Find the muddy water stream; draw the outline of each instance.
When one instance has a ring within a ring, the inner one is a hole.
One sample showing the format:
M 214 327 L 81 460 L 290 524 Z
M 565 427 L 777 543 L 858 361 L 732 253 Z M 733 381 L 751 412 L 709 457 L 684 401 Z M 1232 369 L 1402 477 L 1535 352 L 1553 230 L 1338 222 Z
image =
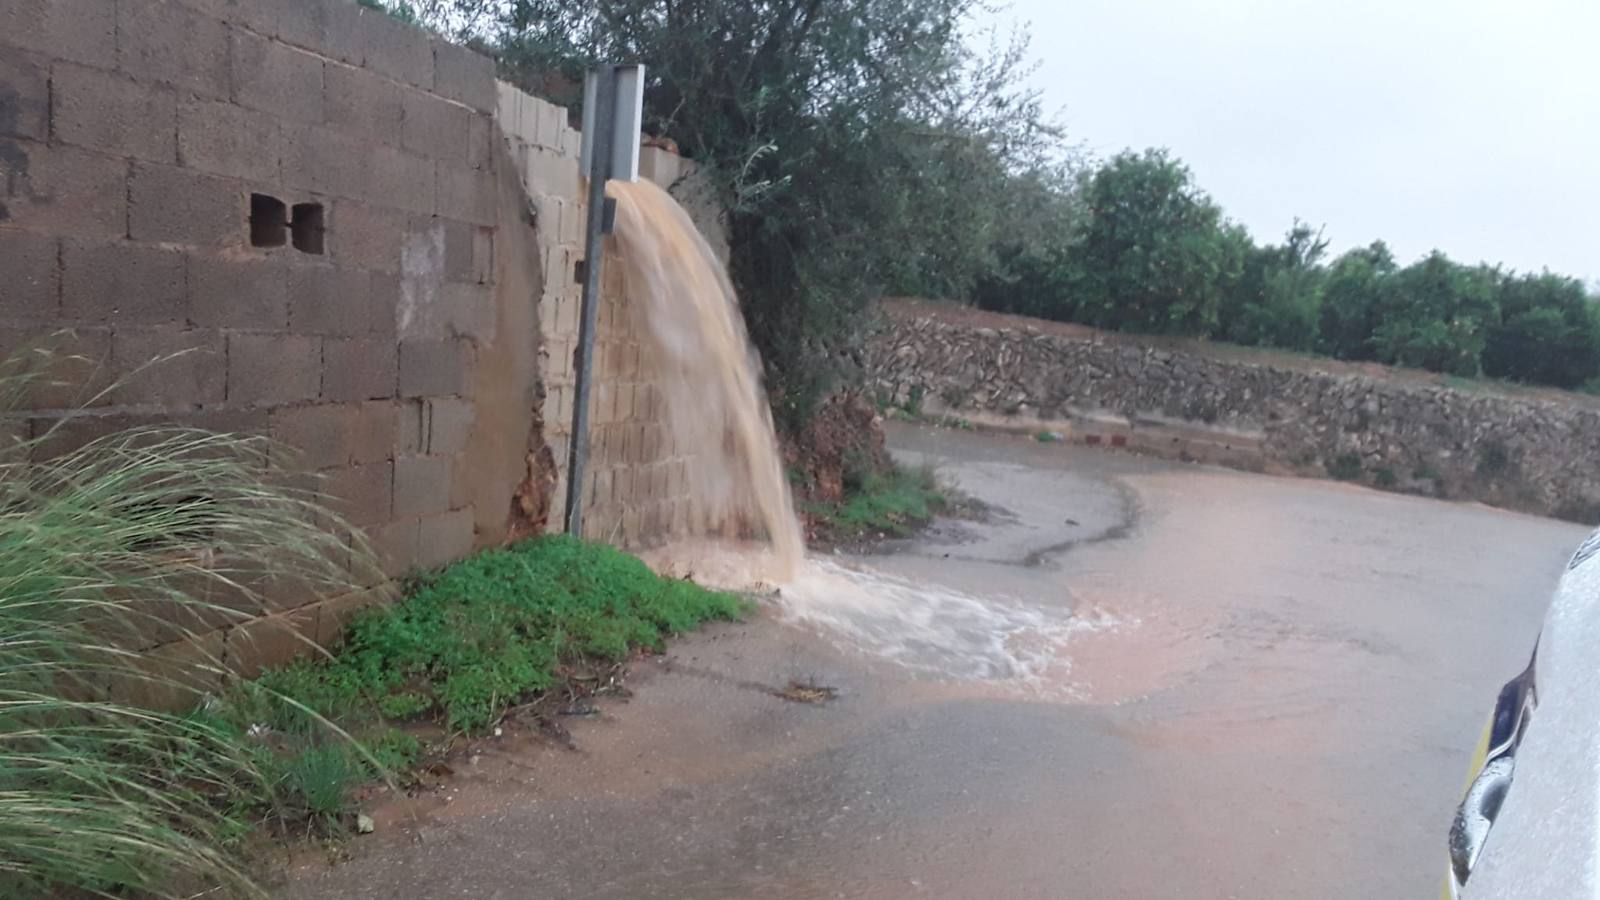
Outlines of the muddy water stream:
M 616 233 L 630 304 L 659 360 L 669 430 L 678 453 L 686 459 L 693 501 L 694 530 L 701 534 L 733 536 L 759 527 L 772 547 L 772 575 L 780 581 L 792 577 L 804 554 L 803 538 L 781 460 L 756 357 L 749 344 L 734 288 L 724 268 L 682 207 L 665 190 L 646 180 L 634 183 L 612 182 L 607 189 L 618 201 Z
M 788 618 L 830 630 L 864 650 L 931 674 L 985 680 L 1031 680 L 1049 667 L 1053 655 L 1071 634 L 1092 626 L 1059 612 L 1004 598 L 981 599 L 958 591 L 880 573 L 869 566 L 808 559 L 760 378 L 760 364 L 748 341 L 738 299 L 725 269 L 683 208 L 667 192 L 650 182 L 612 182 L 607 189 L 618 202 L 616 235 L 630 309 L 659 361 L 667 422 L 677 453 L 685 459 L 693 502 L 691 530 L 701 541 L 656 554 L 653 562 L 725 588 L 771 588 Z M 753 533 L 765 535 L 766 549 L 733 539 Z

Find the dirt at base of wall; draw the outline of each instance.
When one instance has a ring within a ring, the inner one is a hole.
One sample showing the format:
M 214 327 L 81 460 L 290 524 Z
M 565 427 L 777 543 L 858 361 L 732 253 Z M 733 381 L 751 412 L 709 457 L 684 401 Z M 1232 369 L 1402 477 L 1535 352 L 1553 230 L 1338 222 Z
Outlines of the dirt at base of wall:
M 844 499 L 846 480 L 860 473 L 884 471 L 890 465 L 881 418 L 867 396 L 857 391 L 843 391 L 824 400 L 810 417 L 800 434 L 781 438 L 784 461 L 800 502 L 836 502 Z

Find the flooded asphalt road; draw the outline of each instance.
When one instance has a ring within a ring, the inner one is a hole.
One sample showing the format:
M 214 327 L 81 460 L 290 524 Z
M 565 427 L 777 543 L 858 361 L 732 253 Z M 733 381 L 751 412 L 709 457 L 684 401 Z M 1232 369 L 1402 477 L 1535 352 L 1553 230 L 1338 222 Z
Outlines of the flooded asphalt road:
M 346 863 L 301 862 L 278 892 L 282 898 L 1198 898 L 1429 898 L 1438 896 L 1446 827 L 1480 726 L 1499 685 L 1526 662 L 1550 588 L 1584 528 L 1501 511 L 1384 494 L 1334 483 L 1264 477 L 988 435 L 897 427 L 891 443 L 906 459 L 931 461 L 972 493 L 1002 508 L 984 524 L 948 524 L 890 556 L 830 562 L 751 621 L 681 639 L 665 657 L 635 667 L 633 699 L 571 724 L 576 751 L 515 728 L 460 765 L 444 791 L 412 801 L 376 802 L 377 834 L 356 840 Z M 796 679 L 838 688 L 838 699 L 816 706 L 784 701 L 768 691 Z

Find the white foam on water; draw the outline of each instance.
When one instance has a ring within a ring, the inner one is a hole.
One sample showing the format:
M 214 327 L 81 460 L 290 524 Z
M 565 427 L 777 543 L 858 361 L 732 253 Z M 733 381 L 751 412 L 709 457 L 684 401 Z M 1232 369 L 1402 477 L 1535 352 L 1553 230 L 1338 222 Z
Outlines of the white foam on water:
M 951 678 L 990 681 L 1014 681 L 1039 685 L 1070 669 L 1065 647 L 1075 636 L 1116 627 L 1122 623 L 1105 615 L 1080 616 L 1003 597 L 977 597 L 937 585 L 916 582 L 870 569 L 812 558 L 778 591 L 777 600 L 786 620 L 821 626 L 846 639 L 851 645 L 922 672 Z

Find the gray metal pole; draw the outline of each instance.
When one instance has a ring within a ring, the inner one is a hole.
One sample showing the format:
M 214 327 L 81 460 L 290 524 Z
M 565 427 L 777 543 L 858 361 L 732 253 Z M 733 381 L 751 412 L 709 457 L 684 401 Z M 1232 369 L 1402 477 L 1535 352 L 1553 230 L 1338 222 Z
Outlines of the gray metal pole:
M 605 187 L 610 175 L 613 142 L 616 75 L 614 65 L 598 66 L 598 82 L 594 97 L 597 108 L 592 120 L 596 133 L 592 135 L 585 242 L 585 260 L 578 348 L 575 352 L 576 383 L 568 469 L 566 533 L 581 537 L 585 471 L 589 442 L 589 405 L 597 315 L 601 291 L 601 273 L 604 250 Z

